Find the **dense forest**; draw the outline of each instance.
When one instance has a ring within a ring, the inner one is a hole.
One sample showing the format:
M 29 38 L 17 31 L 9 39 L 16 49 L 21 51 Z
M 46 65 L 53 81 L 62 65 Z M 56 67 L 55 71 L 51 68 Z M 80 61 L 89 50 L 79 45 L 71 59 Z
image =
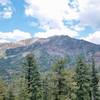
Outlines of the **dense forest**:
M 0 82 L 0 100 L 100 100 L 100 81 L 99 83 L 100 77 L 95 67 L 95 60 L 93 56 L 91 58 L 91 62 L 88 63 L 83 56 L 81 56 L 77 57 L 76 62 L 73 69 L 69 67 L 69 60 L 66 58 L 61 58 L 57 60 L 56 61 L 50 68 L 49 70 L 41 72 L 39 69 L 37 62 L 35 58 L 36 57 L 31 54 L 28 54 L 25 58 L 22 64 L 23 69 L 20 74 L 15 77 L 13 75 L 9 83 L 6 83 L 1 77 Z

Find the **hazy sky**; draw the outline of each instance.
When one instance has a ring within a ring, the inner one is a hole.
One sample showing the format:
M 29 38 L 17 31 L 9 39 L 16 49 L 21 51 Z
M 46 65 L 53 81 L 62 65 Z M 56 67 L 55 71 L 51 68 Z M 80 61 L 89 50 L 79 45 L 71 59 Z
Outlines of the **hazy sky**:
M 50 36 L 59 35 L 68 35 L 71 37 L 80 39 L 84 39 L 91 42 L 95 43 L 100 44 L 100 0 L 0 0 L 0 42 L 4 42 L 17 41 L 28 38 L 35 37 L 45 38 Z

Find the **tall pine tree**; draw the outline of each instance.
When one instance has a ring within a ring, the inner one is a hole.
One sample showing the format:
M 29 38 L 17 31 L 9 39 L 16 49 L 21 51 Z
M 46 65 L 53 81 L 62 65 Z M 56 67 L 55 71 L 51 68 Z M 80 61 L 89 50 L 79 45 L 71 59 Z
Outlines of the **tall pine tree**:
M 64 77 L 64 72 L 65 64 L 65 60 L 63 59 L 58 60 L 54 65 L 53 70 L 53 82 L 54 88 L 53 92 L 54 98 L 53 100 L 65 100 L 66 98 L 67 91 L 66 88 L 66 81 Z
M 14 93 L 13 89 L 9 89 L 8 92 L 8 97 L 7 95 L 6 100 L 15 100 L 15 97 L 13 91 Z
M 0 78 L 0 100 L 4 100 L 6 95 L 6 86 L 3 80 Z
M 97 72 L 95 66 L 95 61 L 93 56 L 92 58 L 92 76 L 91 74 L 92 78 L 91 77 L 92 81 L 91 79 L 92 84 L 91 82 L 92 90 L 91 88 L 92 92 L 91 90 L 91 97 L 92 95 L 91 99 L 94 100 L 100 100 L 100 92 L 98 88 L 99 86 L 98 87 L 99 80 L 97 74 Z
M 25 73 L 26 88 L 26 91 L 28 96 L 28 100 L 40 100 L 41 98 L 41 87 L 40 74 L 38 70 L 35 58 L 32 54 L 28 54 L 26 57 L 26 59 L 24 63 Z
M 49 93 L 50 91 L 48 82 L 49 82 L 47 75 L 44 75 L 44 77 L 42 76 L 43 77 L 42 80 L 42 90 L 43 100 L 50 100 Z M 48 97 L 49 97 L 49 98 L 48 99 Z
M 87 65 L 82 57 L 78 57 L 76 67 L 76 80 L 78 89 L 77 90 L 77 94 L 76 92 L 77 96 L 77 100 L 90 100 L 90 77 L 89 66 L 87 66 Z

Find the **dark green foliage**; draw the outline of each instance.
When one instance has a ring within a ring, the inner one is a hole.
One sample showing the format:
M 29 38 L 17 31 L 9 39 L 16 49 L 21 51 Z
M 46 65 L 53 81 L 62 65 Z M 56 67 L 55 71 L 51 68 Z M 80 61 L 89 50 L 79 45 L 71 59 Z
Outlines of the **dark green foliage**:
M 6 91 L 6 86 L 3 80 L 0 78 L 0 100 L 4 100 L 5 99 Z
M 88 65 L 84 58 L 80 57 L 78 57 L 76 64 L 76 70 L 72 69 L 69 69 L 72 67 L 68 65 L 70 64 L 66 64 L 66 60 L 65 59 L 61 59 L 56 61 L 51 69 L 52 70 L 45 71 L 40 73 L 38 69 L 38 68 L 35 57 L 34 58 L 33 54 L 30 54 L 25 57 L 25 60 L 23 64 L 24 66 L 24 72 L 23 74 L 21 69 L 20 73 L 22 73 L 16 77 L 16 75 L 12 74 L 10 75 L 13 79 L 10 83 L 11 88 L 10 86 L 9 88 L 9 84 L 6 92 L 5 87 L 1 80 L 0 83 L 0 100 L 100 100 L 100 93 L 98 88 L 99 86 L 99 82 L 98 75 L 96 71 L 94 58 L 92 58 L 92 67 Z M 44 59 L 43 62 L 45 61 L 45 62 L 49 60 L 45 59 L 48 57 L 44 55 L 42 55 Z M 67 66 L 69 67 L 66 67 Z
M 92 81 L 91 85 L 92 89 L 91 94 L 92 97 L 90 98 L 93 100 L 100 100 L 100 95 L 99 86 L 98 82 L 99 84 L 99 79 L 97 75 L 97 71 L 96 71 L 94 58 L 92 56 L 92 78 L 91 83 Z
M 25 78 L 26 86 L 26 90 L 28 97 L 29 100 L 40 100 L 41 98 L 41 92 L 40 94 L 41 90 L 41 87 L 40 74 L 39 74 L 37 66 L 36 61 L 34 57 L 34 55 L 33 57 L 30 53 L 28 56 L 27 54 L 26 60 L 24 64 L 25 72 Z
M 53 68 L 53 84 L 54 88 L 53 86 L 53 92 L 54 100 L 65 100 L 67 92 L 66 87 L 66 81 L 64 77 L 65 61 L 64 59 L 60 59 L 62 60 L 58 60 L 55 64 Z
M 84 60 L 84 58 L 80 57 L 77 59 L 76 72 L 76 77 L 77 87 L 78 87 L 76 95 L 77 95 L 77 100 L 90 100 L 90 78 L 89 65 L 88 67 Z
M 67 95 L 66 93 L 67 99 L 65 100 L 76 100 L 76 92 L 77 88 L 75 78 L 75 71 L 74 71 L 70 69 L 65 69 L 64 73 L 65 72 L 64 76 L 65 75 L 64 77 L 66 81 Z
M 48 99 L 50 90 L 49 85 L 48 81 L 49 83 L 49 81 L 46 75 L 42 78 L 42 91 L 43 95 L 42 93 L 43 96 L 43 100 L 49 100 L 49 97 Z
M 7 94 L 6 100 L 15 100 L 15 97 L 13 93 L 14 91 L 11 89 L 10 89 Z

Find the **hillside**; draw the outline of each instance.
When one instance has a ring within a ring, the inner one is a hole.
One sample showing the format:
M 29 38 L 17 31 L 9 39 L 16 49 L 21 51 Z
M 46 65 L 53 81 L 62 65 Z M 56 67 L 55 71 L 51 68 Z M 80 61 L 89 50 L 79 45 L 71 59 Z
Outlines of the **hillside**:
M 22 66 L 22 60 L 28 53 L 32 53 L 36 55 L 36 58 L 38 62 L 40 69 L 45 70 L 47 70 L 52 64 L 55 60 L 61 57 L 66 57 L 70 59 L 70 65 L 72 66 L 74 64 L 76 56 L 82 54 L 86 56 L 86 58 L 89 58 L 91 53 L 93 52 L 95 53 L 95 57 L 98 69 L 99 68 L 100 68 L 98 65 L 100 60 L 100 45 L 97 45 L 83 40 L 79 40 L 71 38 L 67 36 L 53 36 L 55 37 L 45 38 L 34 38 L 21 41 L 18 42 L 14 44 L 9 44 L 9 46 L 6 45 L 8 44 L 3 44 L 1 51 L 1 54 L 3 54 L 3 56 L 1 56 L 0 63 L 0 71 L 3 72 L 5 72 L 6 76 L 8 76 L 13 73 L 15 73 L 17 74 L 20 70 Z M 1 44 L 0 46 L 1 48 Z M 0 73 L 2 74 L 4 73 Z

